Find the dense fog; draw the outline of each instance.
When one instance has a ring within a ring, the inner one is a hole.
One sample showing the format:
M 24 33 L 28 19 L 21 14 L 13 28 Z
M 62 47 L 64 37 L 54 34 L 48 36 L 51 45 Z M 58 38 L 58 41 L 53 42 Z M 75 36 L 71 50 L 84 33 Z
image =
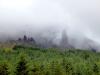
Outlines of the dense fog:
M 25 35 L 34 37 L 35 40 L 39 43 L 49 46 L 52 44 L 60 46 L 64 48 L 65 47 L 83 48 L 90 48 L 100 49 L 99 47 L 100 39 L 100 1 L 98 0 L 0 0 L 0 38 L 3 40 L 10 38 L 15 38 L 22 37 Z

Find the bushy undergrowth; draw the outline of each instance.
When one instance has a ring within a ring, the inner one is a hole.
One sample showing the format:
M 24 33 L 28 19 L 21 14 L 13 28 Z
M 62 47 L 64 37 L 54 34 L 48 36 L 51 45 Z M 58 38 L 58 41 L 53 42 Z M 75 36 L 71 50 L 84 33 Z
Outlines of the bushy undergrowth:
M 1 49 L 0 52 L 0 75 L 100 75 L 100 53 L 98 53 L 90 51 L 82 50 L 70 49 L 62 50 L 50 48 L 49 49 L 35 48 L 29 47 L 17 46 L 12 49 Z M 9 51 L 4 51 L 7 50 Z
M 2 62 L 0 65 L 0 75 L 9 75 L 9 71 L 7 70 L 9 70 L 8 65 L 6 62 Z

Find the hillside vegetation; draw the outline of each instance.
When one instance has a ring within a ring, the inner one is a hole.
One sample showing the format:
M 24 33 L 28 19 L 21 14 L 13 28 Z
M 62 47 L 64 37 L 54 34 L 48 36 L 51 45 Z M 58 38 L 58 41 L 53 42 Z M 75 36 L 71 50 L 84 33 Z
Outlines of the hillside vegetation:
M 12 48 L 1 48 L 0 51 L 0 75 L 100 75 L 100 53 L 98 53 L 91 51 L 84 50 L 72 49 L 68 49 L 62 50 L 54 48 L 42 49 L 44 48 L 35 48 L 22 46 L 18 45 L 20 46 L 16 46 Z

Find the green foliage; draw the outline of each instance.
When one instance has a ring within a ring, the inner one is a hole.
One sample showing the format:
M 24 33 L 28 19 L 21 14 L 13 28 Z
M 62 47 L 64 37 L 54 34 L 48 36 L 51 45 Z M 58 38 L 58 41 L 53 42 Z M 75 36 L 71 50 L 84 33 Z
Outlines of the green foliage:
M 11 53 L 13 51 L 12 48 L 3 48 L 3 51 L 6 53 Z
M 71 49 L 67 49 L 62 51 L 58 49 L 53 48 L 45 49 L 41 48 L 37 48 L 21 46 L 20 45 L 18 46 L 15 45 L 13 48 L 14 49 L 6 48 L 0 49 L 0 61 L 5 61 L 5 60 L 9 62 L 4 63 L 0 63 L 0 75 L 100 75 L 100 54 L 98 51 L 98 53 L 91 51 Z
M 42 75 L 42 73 L 40 69 L 40 66 L 35 64 L 33 64 L 33 67 L 31 64 L 32 67 L 29 73 L 31 75 Z
M 28 75 L 27 66 L 27 62 L 25 58 L 25 57 L 26 56 L 21 54 L 19 60 L 19 62 L 17 64 L 16 71 L 16 75 Z
M 9 70 L 8 72 L 9 67 L 8 69 L 8 64 L 6 62 L 2 62 L 4 63 L 0 64 L 0 75 L 9 75 Z

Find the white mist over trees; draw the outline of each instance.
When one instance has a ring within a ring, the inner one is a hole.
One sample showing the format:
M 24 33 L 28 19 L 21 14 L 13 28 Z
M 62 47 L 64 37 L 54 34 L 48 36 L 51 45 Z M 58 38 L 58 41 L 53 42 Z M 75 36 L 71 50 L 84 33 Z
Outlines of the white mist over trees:
M 59 45 L 62 42 L 60 41 L 64 42 L 63 45 L 68 46 L 68 48 L 70 44 L 77 48 L 82 48 L 83 42 L 85 39 L 89 39 L 90 40 L 99 44 L 100 42 L 100 21 L 100 4 L 99 0 L 60 0 L 0 0 L 0 38 L 5 40 L 6 39 L 11 39 L 15 38 L 16 39 L 25 35 L 34 37 L 36 41 L 46 44 L 48 46 L 52 45 L 52 44 L 56 45 L 55 44 Z M 66 34 L 62 32 L 65 30 L 67 31 L 66 35 L 63 34 Z M 67 36 L 69 38 L 64 38 Z M 63 40 L 66 39 L 66 41 Z M 68 41 L 69 43 L 66 42 Z M 64 44 L 69 44 L 67 45 Z M 45 37 L 44 35 L 45 33 Z

